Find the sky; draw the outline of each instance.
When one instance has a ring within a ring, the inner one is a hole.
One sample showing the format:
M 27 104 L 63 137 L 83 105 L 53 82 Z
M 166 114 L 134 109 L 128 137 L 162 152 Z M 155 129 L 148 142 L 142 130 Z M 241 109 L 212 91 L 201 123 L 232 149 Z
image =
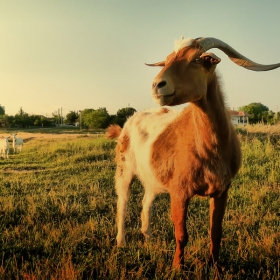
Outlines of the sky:
M 157 67 L 148 67 L 144 63 L 152 63 L 164 60 L 168 54 L 173 51 L 174 41 L 182 36 L 186 38 L 215 37 L 225 42 L 255 62 L 269 64 L 280 62 L 280 0 L 242 0 L 229 1 L 219 0 L 205 1 L 199 0 L 140 0 L 0 0 L 0 105 L 5 107 L 6 115 L 16 115 L 21 107 L 27 114 L 39 114 L 50 116 L 61 108 L 64 115 L 70 112 L 92 108 L 106 107 L 110 114 L 116 114 L 117 110 L 129 106 L 139 111 L 159 106 L 153 102 L 150 92 L 153 79 L 161 69 Z M 217 69 L 221 76 L 228 107 L 236 109 L 254 102 L 260 102 L 273 111 L 280 111 L 280 69 L 264 72 L 252 72 L 236 65 L 219 49 L 212 49 L 222 60 Z

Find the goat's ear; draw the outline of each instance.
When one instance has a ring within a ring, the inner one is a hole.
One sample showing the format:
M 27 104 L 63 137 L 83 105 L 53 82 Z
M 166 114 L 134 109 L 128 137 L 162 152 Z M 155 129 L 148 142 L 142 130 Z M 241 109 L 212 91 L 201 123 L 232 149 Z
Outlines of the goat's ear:
M 150 66 L 165 66 L 165 61 L 163 61 L 159 62 L 150 64 L 145 63 L 145 65 Z
M 222 60 L 213 53 L 204 53 L 199 57 L 201 58 L 205 61 L 207 61 L 211 63 L 213 65 L 219 64 L 218 63 Z

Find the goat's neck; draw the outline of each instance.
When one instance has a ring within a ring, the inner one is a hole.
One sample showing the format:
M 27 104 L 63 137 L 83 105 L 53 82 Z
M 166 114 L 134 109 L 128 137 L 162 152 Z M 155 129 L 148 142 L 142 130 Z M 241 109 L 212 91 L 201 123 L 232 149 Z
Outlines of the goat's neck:
M 218 137 L 225 137 L 229 136 L 230 132 L 230 125 L 227 111 L 224 99 L 224 96 L 220 86 L 219 78 L 214 74 L 213 78 L 208 85 L 206 95 L 201 99 L 193 103 L 197 109 L 200 113 L 204 120 L 207 120 L 207 125 L 210 125 L 212 130 L 216 133 Z

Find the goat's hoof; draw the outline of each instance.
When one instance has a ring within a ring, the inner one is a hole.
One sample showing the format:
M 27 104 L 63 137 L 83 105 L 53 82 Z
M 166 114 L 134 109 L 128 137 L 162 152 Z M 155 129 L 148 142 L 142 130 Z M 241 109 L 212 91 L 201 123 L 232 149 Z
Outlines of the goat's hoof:
M 143 236 L 144 235 L 146 243 L 147 242 L 150 240 L 151 240 L 152 236 L 152 234 L 151 233 L 146 231 L 142 231 Z
M 213 262 L 209 262 L 207 268 L 207 274 L 208 276 L 213 273 L 214 280 L 222 279 L 224 274 L 223 267 L 217 262 L 216 261 L 213 265 Z
M 117 247 L 125 247 L 127 244 L 125 239 L 121 240 L 117 240 Z
M 175 259 L 173 261 L 172 268 L 176 270 L 182 270 L 183 266 L 184 265 L 182 261 Z

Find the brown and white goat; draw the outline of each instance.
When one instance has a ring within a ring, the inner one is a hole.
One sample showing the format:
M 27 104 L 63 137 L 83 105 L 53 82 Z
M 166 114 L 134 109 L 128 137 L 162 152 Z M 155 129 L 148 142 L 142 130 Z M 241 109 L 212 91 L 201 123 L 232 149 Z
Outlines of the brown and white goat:
M 117 246 L 126 245 L 124 224 L 131 183 L 134 176 L 138 176 L 145 189 L 141 216 L 142 224 L 142 232 L 147 239 L 151 236 L 150 225 L 151 207 L 156 195 L 162 192 L 169 192 L 171 200 L 171 214 L 175 229 L 176 247 L 173 266 L 179 268 L 184 264 L 184 251 L 188 238 L 186 227 L 187 209 L 191 198 L 197 195 L 210 197 L 210 235 L 211 241 L 209 261 L 211 265 L 218 260 L 219 251 L 222 234 L 222 222 L 226 207 L 229 187 L 241 164 L 241 153 L 240 144 L 233 126 L 230 120 L 218 77 L 215 71 L 216 66 L 221 60 L 212 53 L 206 53 L 207 49 L 218 48 L 225 52 L 234 62 L 248 69 L 256 71 L 264 71 L 278 68 L 280 64 L 268 65 L 257 64 L 244 57 L 222 41 L 213 38 L 185 39 L 175 42 L 174 51 L 162 62 L 147 65 L 152 66 L 162 66 L 163 68 L 155 78 L 152 85 L 152 95 L 156 102 L 162 105 L 171 106 L 190 102 L 181 112 L 174 112 L 164 108 L 154 112 L 138 112 L 128 119 L 123 129 L 117 126 L 110 126 L 107 131 L 107 137 L 111 139 L 118 138 L 116 153 L 117 168 L 115 178 L 118 198 L 117 207 Z

